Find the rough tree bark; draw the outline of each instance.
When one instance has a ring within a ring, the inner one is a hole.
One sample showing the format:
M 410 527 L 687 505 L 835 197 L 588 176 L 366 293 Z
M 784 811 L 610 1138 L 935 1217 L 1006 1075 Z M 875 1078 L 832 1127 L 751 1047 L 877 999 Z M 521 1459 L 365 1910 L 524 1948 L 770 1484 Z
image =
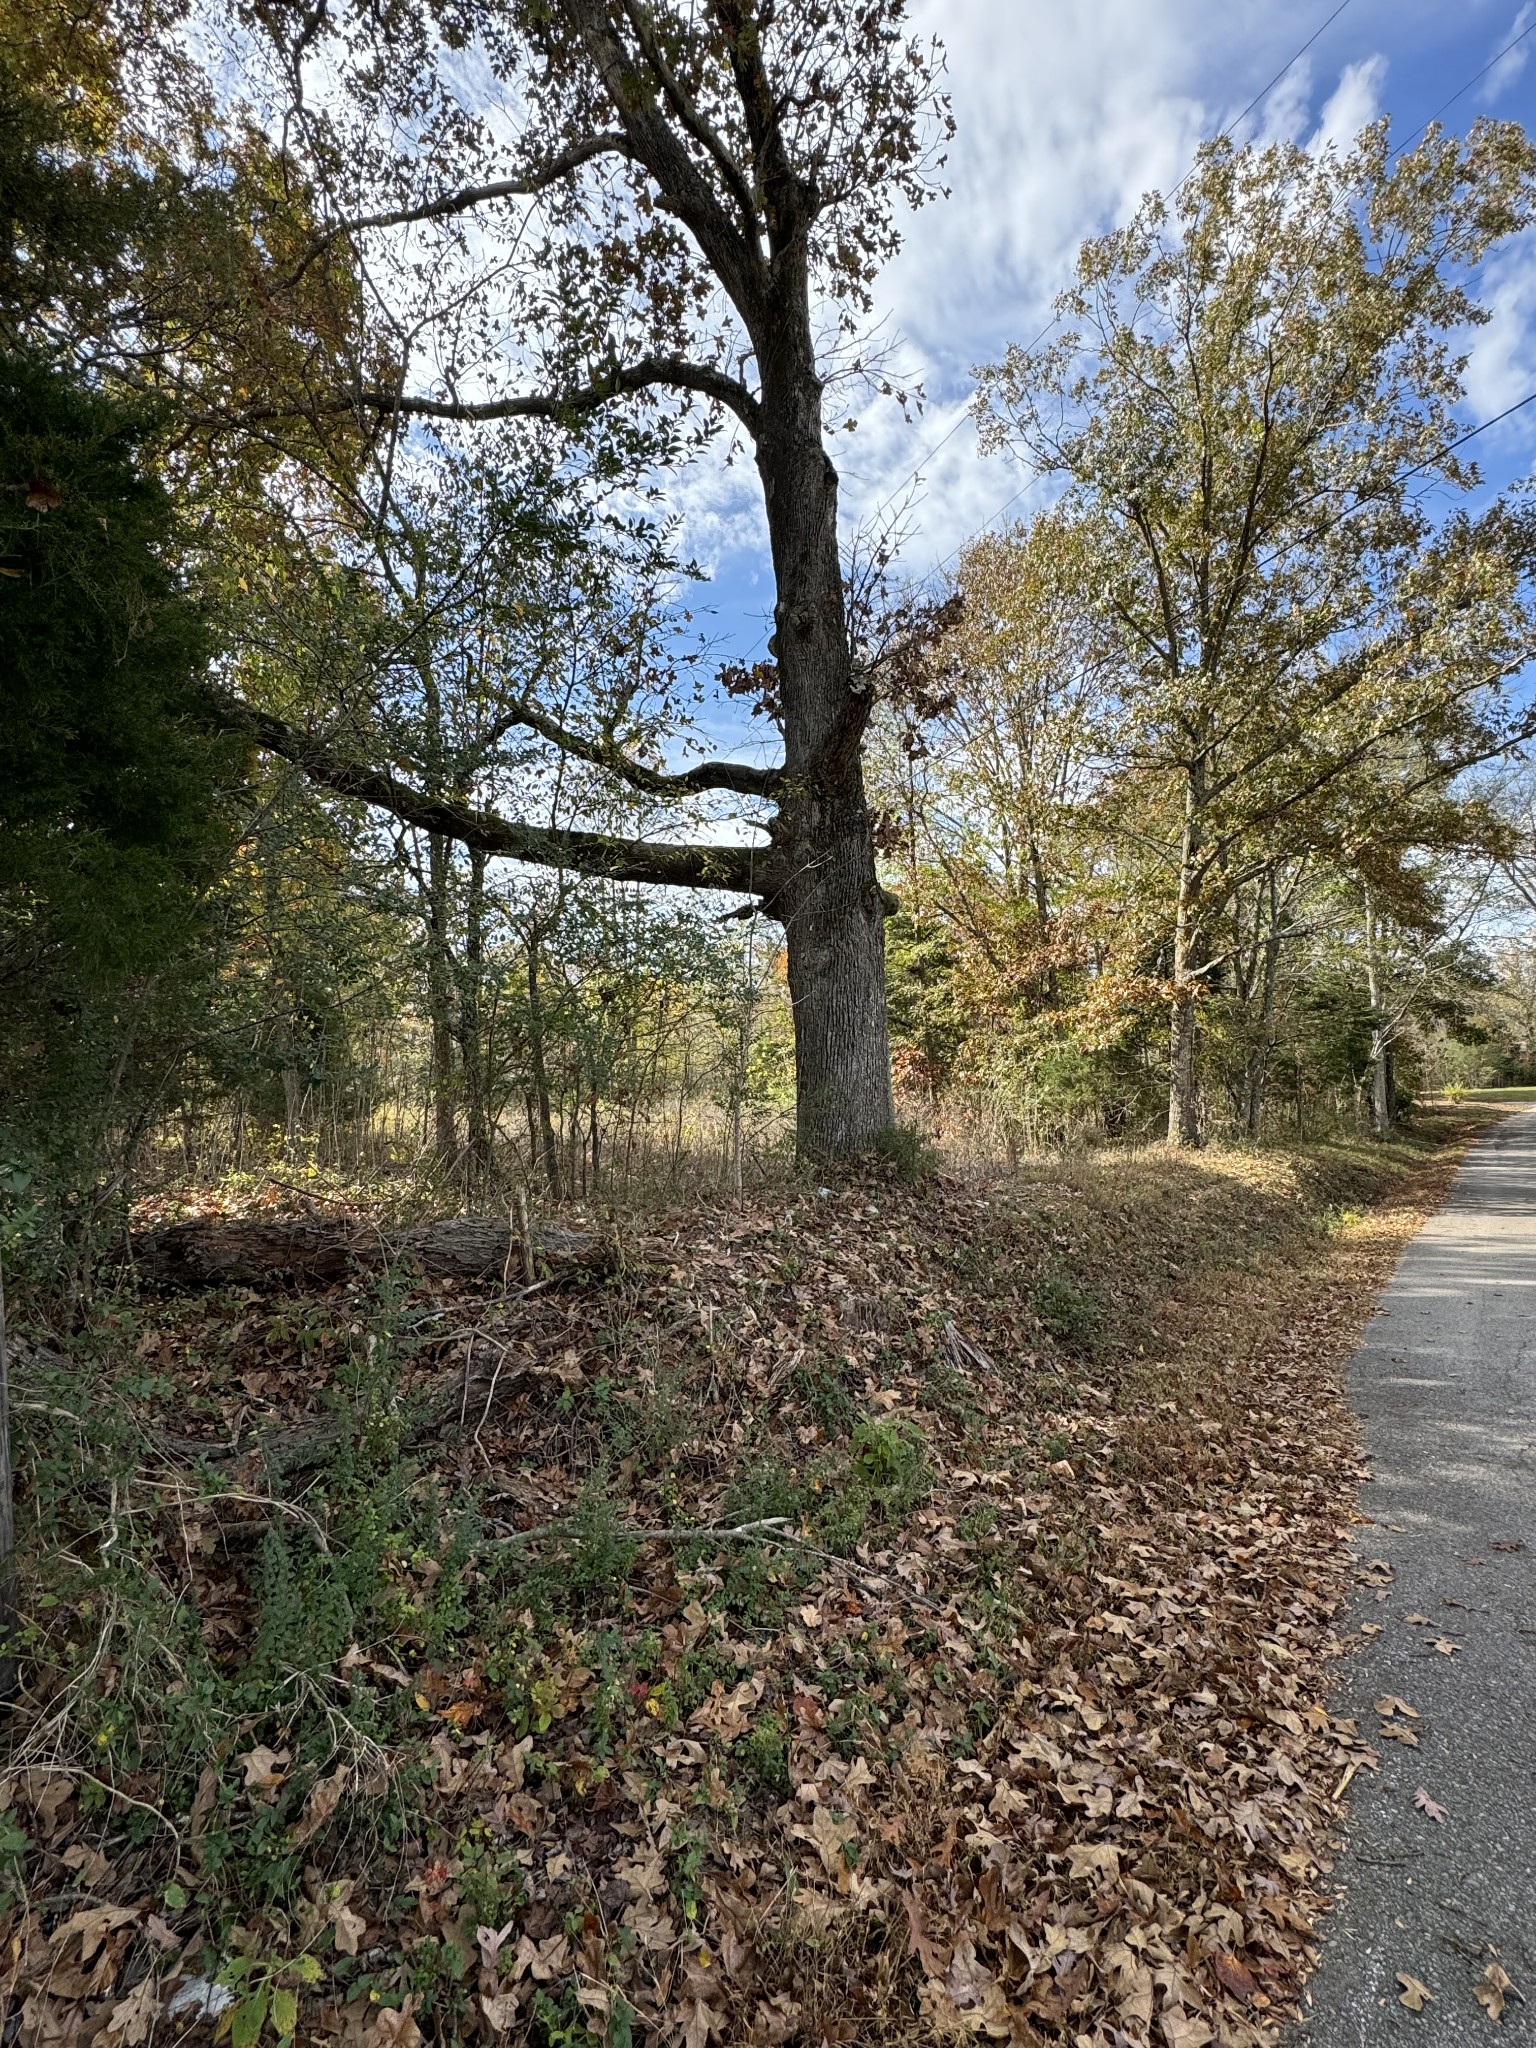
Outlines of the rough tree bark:
M 143 1282 L 175 1292 L 234 1285 L 273 1290 L 290 1281 L 332 1284 L 361 1271 L 376 1271 L 398 1259 L 407 1259 L 431 1277 L 471 1281 L 500 1280 L 514 1252 L 522 1261 L 522 1237 L 505 1218 L 467 1217 L 396 1231 L 353 1216 L 300 1219 L 201 1218 L 130 1235 L 128 1248 Z M 593 1233 L 541 1227 L 531 1241 L 539 1259 L 554 1269 L 604 1269 L 612 1260 L 612 1247 Z
M 1389 1136 L 1395 1119 L 1395 1091 L 1392 1054 L 1392 1030 L 1383 1010 L 1384 993 L 1378 962 L 1379 928 L 1369 890 L 1365 894 L 1365 961 L 1368 999 L 1372 1020 L 1370 1055 L 1370 1101 L 1372 1130 L 1378 1138 Z
M 460 975 L 457 1026 L 460 1055 L 460 1070 L 466 1122 L 465 1161 L 465 1188 L 470 1200 L 490 1183 L 493 1167 L 483 1006 L 484 884 L 485 854 L 472 849 L 466 901 L 464 959 Z
M 539 1151 L 551 1196 L 557 1202 L 562 1198 L 563 1184 L 558 1143 L 553 1122 L 547 1067 L 540 969 L 541 932 L 536 922 L 530 925 L 526 947 L 528 1005 L 527 1011 L 530 1091 L 532 1107 L 536 1116 Z

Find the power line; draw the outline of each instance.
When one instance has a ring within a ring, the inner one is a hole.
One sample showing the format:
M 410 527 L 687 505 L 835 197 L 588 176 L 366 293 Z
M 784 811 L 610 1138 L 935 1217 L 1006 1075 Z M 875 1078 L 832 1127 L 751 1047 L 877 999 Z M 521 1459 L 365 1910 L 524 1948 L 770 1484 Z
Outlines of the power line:
M 1536 402 L 1536 389 L 1500 412 L 1464 431 L 1435 452 L 1400 473 L 1391 483 L 1394 488 L 1434 467 L 1456 450 Z M 1383 497 L 1386 491 L 1378 490 L 1359 499 L 1322 527 L 1317 537 L 1319 541 L 1343 523 Z M 1258 565 L 1266 569 L 1280 552 L 1278 547 Z
M 1487 75 L 1514 49 L 1536 31 L 1536 19 L 1501 49 L 1482 69 L 1469 79 L 1425 121 L 1393 153 L 1394 157 L 1402 154 L 1453 105 Z
M 1352 0 L 1340 0 L 1340 3 L 1300 48 L 1222 132 L 1232 134 L 1268 95 L 1288 74 L 1350 4 Z M 1195 166 L 1191 165 L 1169 196 L 1176 194 L 1192 174 Z

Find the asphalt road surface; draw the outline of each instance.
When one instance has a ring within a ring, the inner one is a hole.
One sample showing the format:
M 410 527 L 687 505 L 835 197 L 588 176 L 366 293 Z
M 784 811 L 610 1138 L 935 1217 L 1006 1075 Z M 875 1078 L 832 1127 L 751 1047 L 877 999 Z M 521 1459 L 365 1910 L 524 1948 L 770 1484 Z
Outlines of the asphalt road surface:
M 1464 2042 L 1536 2044 L 1536 1111 L 1512 1115 L 1470 1152 L 1449 1201 L 1406 1250 L 1349 1372 L 1373 1478 L 1363 1489 L 1354 1624 L 1365 1645 L 1348 1663 L 1338 1712 L 1354 1714 L 1382 1761 L 1353 1782 L 1348 1846 L 1331 1879 L 1339 1905 L 1323 1924 L 1322 1956 L 1295 2048 L 1443 2048 Z M 1497 2023 L 1473 1989 L 1496 1991 L 1499 1971 L 1512 1982 Z M 1417 2012 L 1403 2005 L 1401 1972 L 1434 1994 Z M 1406 1702 L 1419 1718 L 1376 1709 L 1381 1700 Z M 1394 1727 L 1418 1737 L 1416 1746 L 1376 1736 Z

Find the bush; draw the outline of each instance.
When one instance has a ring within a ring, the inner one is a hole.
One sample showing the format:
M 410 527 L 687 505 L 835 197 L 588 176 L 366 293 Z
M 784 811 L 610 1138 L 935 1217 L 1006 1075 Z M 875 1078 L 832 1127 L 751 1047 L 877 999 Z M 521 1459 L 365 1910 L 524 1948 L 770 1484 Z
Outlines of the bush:
M 938 1154 L 928 1138 L 914 1127 L 903 1125 L 892 1125 L 877 1135 L 874 1144 L 875 1155 L 894 1169 L 897 1178 L 909 1184 L 931 1176 L 938 1168 Z
M 887 1523 L 898 1523 L 929 1491 L 932 1477 L 925 1438 L 916 1424 L 906 1417 L 860 1419 L 851 1435 L 847 1476 L 831 1487 L 822 1482 L 830 1498 L 817 1519 L 818 1534 L 829 1549 L 846 1553 L 861 1538 L 872 1514 Z

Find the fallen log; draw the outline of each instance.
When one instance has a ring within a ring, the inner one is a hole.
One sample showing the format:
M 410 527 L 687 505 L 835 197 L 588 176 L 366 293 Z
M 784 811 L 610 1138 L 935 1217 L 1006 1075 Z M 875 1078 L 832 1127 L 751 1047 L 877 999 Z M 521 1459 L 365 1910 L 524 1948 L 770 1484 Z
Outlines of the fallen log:
M 415 1228 L 389 1229 L 355 1217 L 289 1219 L 210 1218 L 193 1219 L 129 1235 L 129 1254 L 143 1282 L 162 1291 L 188 1291 L 233 1285 L 269 1289 L 288 1283 L 330 1284 L 403 1262 L 429 1279 L 525 1284 L 523 1237 L 504 1220 L 486 1217 L 448 1219 Z M 535 1225 L 529 1235 L 535 1262 L 543 1273 L 611 1268 L 614 1247 L 595 1233 Z

